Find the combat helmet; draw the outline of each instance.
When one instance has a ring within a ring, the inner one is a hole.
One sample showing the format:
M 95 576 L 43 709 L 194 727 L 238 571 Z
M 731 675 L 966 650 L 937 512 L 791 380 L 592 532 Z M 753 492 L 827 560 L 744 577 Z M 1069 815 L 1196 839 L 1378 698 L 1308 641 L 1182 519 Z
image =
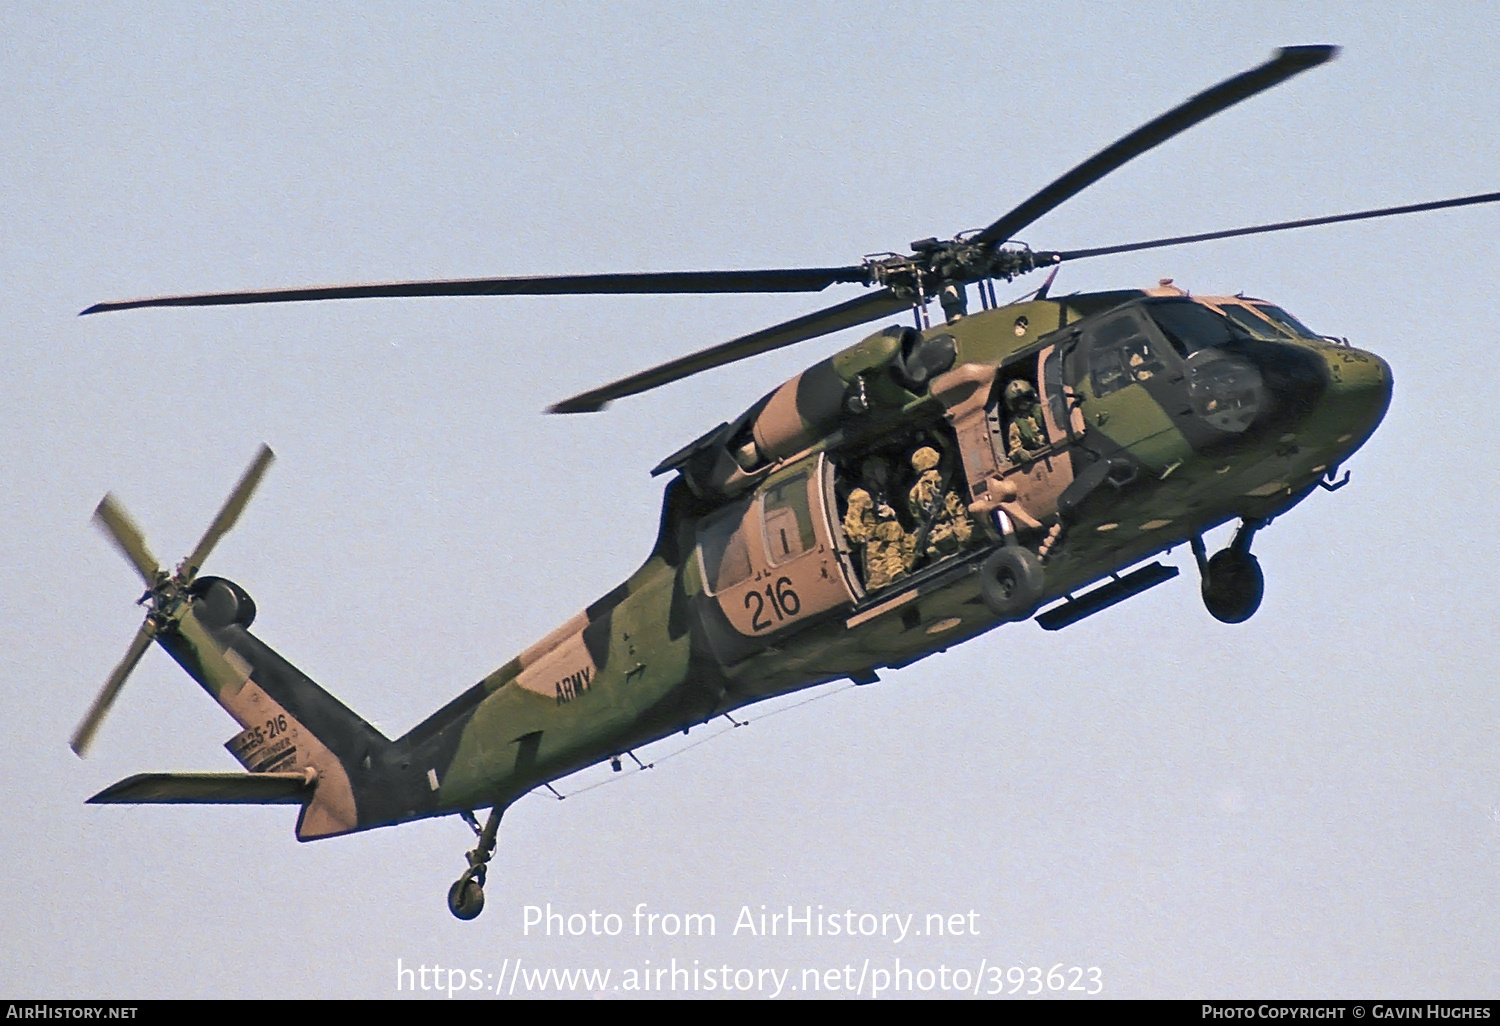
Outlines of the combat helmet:
M 1005 402 L 1008 409 L 1013 412 L 1034 405 L 1037 401 L 1035 389 L 1029 382 L 1021 379 L 1015 379 L 1007 384 L 1004 393 Z

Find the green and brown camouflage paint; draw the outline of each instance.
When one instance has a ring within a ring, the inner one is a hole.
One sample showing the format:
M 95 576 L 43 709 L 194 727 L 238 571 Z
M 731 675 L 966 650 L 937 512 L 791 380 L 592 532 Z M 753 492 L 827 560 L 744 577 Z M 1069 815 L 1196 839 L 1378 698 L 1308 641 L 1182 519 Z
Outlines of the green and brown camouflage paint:
M 665 492 L 657 541 L 632 577 L 399 738 L 389 740 L 249 632 L 254 603 L 230 582 L 205 576 L 193 585 L 193 608 L 157 640 L 245 729 L 227 745 L 251 773 L 314 781 L 296 831 L 305 840 L 486 807 L 503 808 L 542 784 L 756 701 L 843 677 L 864 682 L 994 628 L 1000 622 L 981 601 L 978 562 L 1003 540 L 992 519 L 998 509 L 1023 531 L 1046 528 L 1046 601 L 1063 596 L 1235 517 L 1263 520 L 1296 504 L 1370 436 L 1390 401 L 1390 369 L 1374 354 L 1273 326 L 1253 342 L 1266 367 L 1302 377 L 1295 406 L 1235 438 L 1203 430 L 1165 378 L 1099 396 L 1067 359 L 1092 320 L 1134 300 L 1181 293 L 1163 288 L 1037 300 L 986 311 L 923 331 L 887 328 L 819 363 L 664 462 L 658 471 L 678 470 Z M 958 454 L 953 479 L 980 525 L 972 550 L 916 573 L 881 595 L 865 595 L 841 531 L 835 484 L 838 461 L 915 429 L 944 435 Z M 1038 389 L 1052 446 L 1035 460 L 1012 465 L 986 414 L 1005 380 L 1024 373 Z M 728 516 L 745 546 L 743 576 L 710 591 L 698 549 L 700 524 Z M 925 382 L 900 372 L 903 360 L 933 339 L 950 367 Z M 1070 488 L 1098 460 L 1117 460 L 1129 480 L 1119 487 Z M 1067 401 L 1049 408 L 1041 370 L 1057 354 Z M 127 781 L 97 797 L 105 801 L 172 800 Z M 1193 300 L 1218 311 L 1237 305 L 1268 322 L 1252 303 L 1236 296 Z M 770 494 L 782 526 L 773 537 L 760 521 Z M 226 784 L 218 800 L 264 800 Z

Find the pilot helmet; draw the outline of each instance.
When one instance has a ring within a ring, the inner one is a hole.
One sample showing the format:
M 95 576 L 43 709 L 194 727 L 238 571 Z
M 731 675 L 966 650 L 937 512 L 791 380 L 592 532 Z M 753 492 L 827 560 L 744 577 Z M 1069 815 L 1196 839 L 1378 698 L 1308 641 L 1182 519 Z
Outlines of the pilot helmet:
M 1007 408 L 1014 412 L 1031 406 L 1036 403 L 1036 394 L 1032 385 L 1025 380 L 1017 379 L 1007 384 L 1004 395 Z

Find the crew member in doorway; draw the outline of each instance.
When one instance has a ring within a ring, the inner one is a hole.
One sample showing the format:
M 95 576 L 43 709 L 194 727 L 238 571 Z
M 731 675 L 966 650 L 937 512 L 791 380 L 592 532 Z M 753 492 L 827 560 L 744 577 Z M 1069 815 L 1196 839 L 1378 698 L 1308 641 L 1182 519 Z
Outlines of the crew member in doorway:
M 951 555 L 968 543 L 972 535 L 972 527 L 964 503 L 950 491 L 945 491 L 938 469 L 940 459 L 937 449 L 925 445 L 912 454 L 911 463 L 919 478 L 909 492 L 909 510 L 917 524 L 919 534 L 927 524 L 924 554 L 929 560 Z
M 1042 424 L 1041 412 L 1036 392 L 1029 382 L 1017 379 L 1010 382 L 1006 387 L 1004 395 L 1007 410 L 1010 416 L 1007 453 L 1012 462 L 1019 463 L 1035 458 L 1048 444 Z
M 883 588 L 906 576 L 915 562 L 915 537 L 905 530 L 886 500 L 889 472 L 889 466 L 877 456 L 865 461 L 863 469 L 863 485 L 850 491 L 843 532 L 850 543 L 861 547 L 865 587 L 872 591 Z

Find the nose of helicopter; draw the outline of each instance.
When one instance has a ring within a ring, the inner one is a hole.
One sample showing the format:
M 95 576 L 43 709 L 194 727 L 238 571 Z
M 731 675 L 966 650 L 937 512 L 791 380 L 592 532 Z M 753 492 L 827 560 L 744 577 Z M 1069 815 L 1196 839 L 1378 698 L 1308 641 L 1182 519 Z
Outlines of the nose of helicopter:
M 1386 413 L 1392 396 L 1393 378 L 1390 366 L 1376 354 L 1346 346 L 1330 346 L 1325 352 L 1329 383 L 1321 404 L 1330 426 L 1338 429 L 1337 443 L 1352 452 L 1371 435 Z

